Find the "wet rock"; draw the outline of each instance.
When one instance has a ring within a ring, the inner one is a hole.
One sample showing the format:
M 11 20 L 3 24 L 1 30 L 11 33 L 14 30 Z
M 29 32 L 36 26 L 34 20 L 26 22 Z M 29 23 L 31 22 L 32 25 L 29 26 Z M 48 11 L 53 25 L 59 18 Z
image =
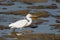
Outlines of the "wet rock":
M 55 19 L 60 19 L 60 15 L 51 15 L 51 16 L 57 18 Z
M 49 26 L 58 26 L 59 28 L 60 24 L 52 24 Z
M 37 11 L 39 12 L 31 13 L 31 14 L 37 17 L 49 17 L 49 13 L 46 11 Z
M 3 10 L 7 10 L 7 8 L 2 8 Z
M 38 25 L 40 25 L 45 22 L 50 22 L 48 20 L 44 20 L 40 19 L 41 20 L 37 19 L 39 20 L 33 20 L 32 24 L 30 26 L 24 27 L 27 28 L 27 27 L 34 28 L 38 28 Z
M 31 26 L 31 28 L 37 28 L 39 26 Z
M 32 5 L 34 3 L 27 2 L 23 2 L 26 4 Z
M 13 2 L 17 1 L 20 2 L 29 3 L 40 2 L 47 2 L 49 0 L 10 0 Z
M 45 8 L 52 9 L 56 9 L 57 7 L 57 5 L 55 4 L 53 4 L 48 6 Z
M 0 3 L 0 6 L 9 6 L 14 5 L 14 3 Z
M 60 3 L 60 0 L 57 0 L 55 1 Z
M 54 30 L 55 29 L 60 29 L 60 24 L 53 24 L 49 26 L 55 26 Z
M 60 16 L 55 16 L 55 18 L 60 19 Z
M 56 26 L 55 29 L 60 29 L 60 27 Z
M 38 20 L 38 17 L 32 17 L 32 20 Z
M 22 2 L 22 3 L 32 5 L 34 3 L 24 0 L 19 1 Z
M 60 23 L 60 19 L 59 19 L 55 21 L 58 23 Z
M 47 7 L 42 5 L 40 6 L 29 6 L 26 8 L 38 9 L 45 9 Z
M 33 20 L 32 24 L 37 24 L 35 25 L 40 24 L 44 22 L 49 22 L 49 20 L 37 19 L 39 20 Z
M 6 27 L 2 25 L 0 25 L 0 30 L 9 29 L 11 28 L 7 27 Z
M 15 11 L 11 11 L 5 12 L 0 12 L 0 14 L 9 14 L 20 15 L 27 15 L 29 11 L 30 10 L 19 10 Z
M 30 12 L 31 15 L 32 13 L 33 17 L 34 15 L 37 20 L 38 18 L 39 17 L 49 17 L 50 16 L 48 12 L 46 11 L 40 11 L 33 13 L 28 10 L 17 10 L 19 11 L 14 11 L 4 12 L 0 12 L 0 14 L 9 14 L 20 15 L 24 15 L 24 16 L 28 14 Z
M 54 30 L 56 28 L 52 26 L 50 30 Z
M 37 24 L 33 24 L 33 22 L 30 26 L 30 28 L 37 28 L 39 26 Z
M 30 10 L 19 10 L 17 11 L 13 11 L 12 13 L 20 15 L 27 15 L 29 11 Z
M 5 0 L 0 0 L 0 2 L 3 2 Z
M 42 5 L 38 6 L 27 6 L 27 8 L 36 9 L 48 9 L 46 8 L 51 9 L 56 9 L 57 7 L 57 5 L 55 4 L 51 4 L 53 5 L 46 6 Z

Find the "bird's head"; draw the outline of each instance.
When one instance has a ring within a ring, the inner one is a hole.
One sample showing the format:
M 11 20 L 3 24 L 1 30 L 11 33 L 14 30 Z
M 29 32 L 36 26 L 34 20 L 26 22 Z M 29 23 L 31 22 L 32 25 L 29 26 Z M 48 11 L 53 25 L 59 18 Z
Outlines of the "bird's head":
M 26 17 L 32 17 L 32 14 L 27 14 Z

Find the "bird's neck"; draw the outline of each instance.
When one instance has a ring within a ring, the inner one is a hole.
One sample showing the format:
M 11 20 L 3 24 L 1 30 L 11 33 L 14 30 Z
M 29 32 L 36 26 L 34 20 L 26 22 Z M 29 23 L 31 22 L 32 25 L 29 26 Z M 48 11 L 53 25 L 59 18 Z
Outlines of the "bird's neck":
M 28 17 L 25 18 L 29 21 L 27 22 L 32 22 L 32 19 Z
M 28 21 L 28 25 L 30 25 L 32 23 L 32 19 L 28 17 L 26 17 L 27 21 Z

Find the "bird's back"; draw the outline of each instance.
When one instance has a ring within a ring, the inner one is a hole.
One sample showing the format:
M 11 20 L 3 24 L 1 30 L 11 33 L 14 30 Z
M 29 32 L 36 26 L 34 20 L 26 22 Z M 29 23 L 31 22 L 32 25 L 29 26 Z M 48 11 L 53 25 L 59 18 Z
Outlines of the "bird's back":
M 27 20 L 20 20 L 18 21 L 17 21 L 9 25 L 13 28 L 18 28 L 25 27 L 27 23 Z

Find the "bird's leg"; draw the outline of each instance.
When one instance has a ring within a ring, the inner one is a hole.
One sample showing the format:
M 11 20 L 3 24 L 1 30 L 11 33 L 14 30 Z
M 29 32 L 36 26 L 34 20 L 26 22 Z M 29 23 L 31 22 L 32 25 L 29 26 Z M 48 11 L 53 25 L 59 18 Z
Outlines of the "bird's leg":
M 20 28 L 20 31 L 22 31 L 22 28 Z
M 20 28 L 20 33 L 24 34 L 22 30 L 24 29 L 22 28 Z
M 16 28 L 15 29 L 14 27 L 13 32 L 15 32 Z

